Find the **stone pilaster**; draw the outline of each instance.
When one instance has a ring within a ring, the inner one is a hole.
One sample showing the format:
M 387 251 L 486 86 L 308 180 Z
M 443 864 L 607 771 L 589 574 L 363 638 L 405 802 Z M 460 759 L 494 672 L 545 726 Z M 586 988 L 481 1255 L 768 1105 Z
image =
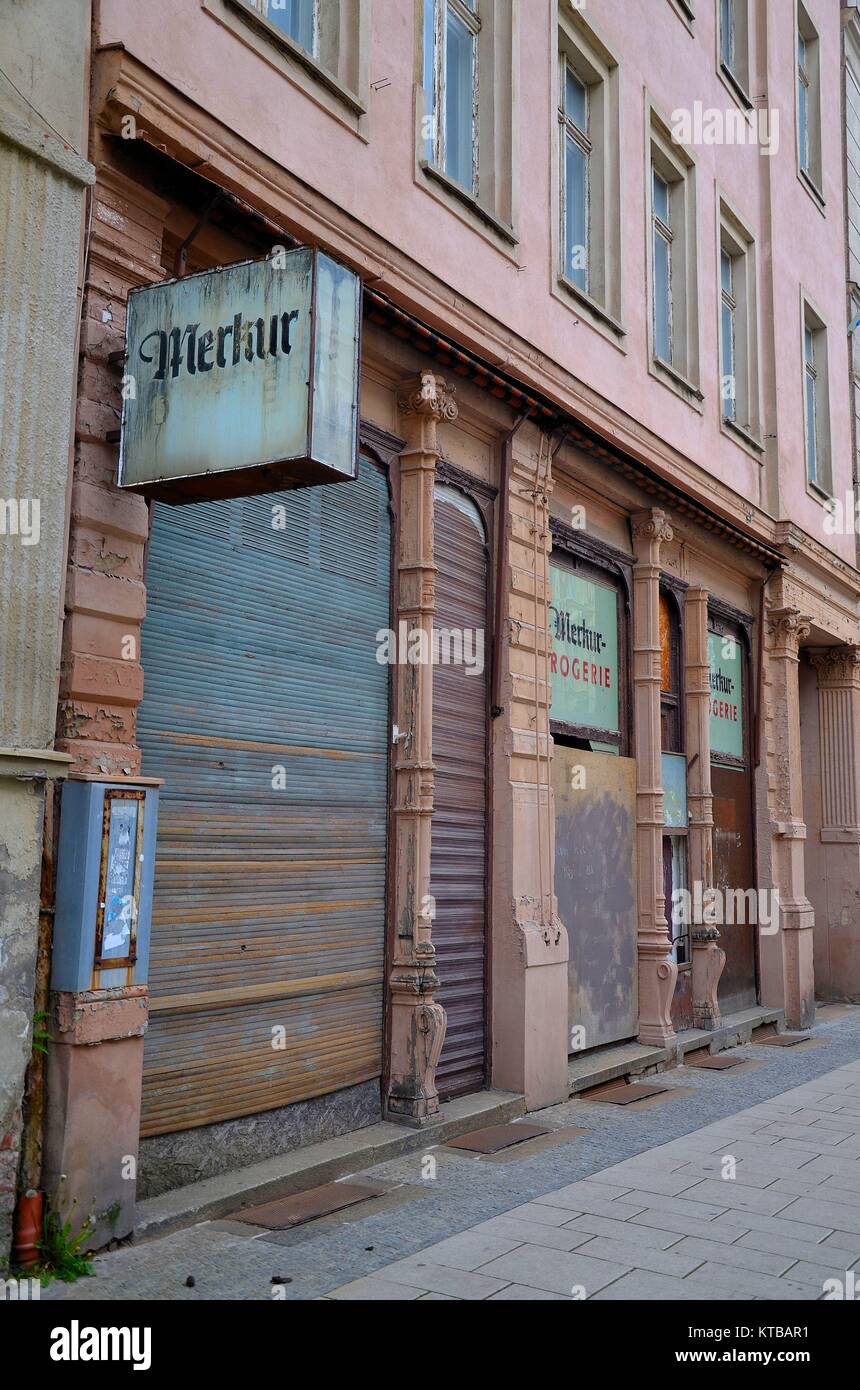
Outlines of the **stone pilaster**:
M 433 903 L 430 894 L 431 835 L 433 804 L 432 723 L 432 665 L 429 661 L 396 665 L 395 717 L 397 745 L 394 780 L 394 865 L 393 942 L 389 979 L 390 1012 L 390 1073 L 386 1108 L 389 1116 L 417 1126 L 432 1118 L 440 1109 L 434 1076 L 445 1035 L 446 1015 L 433 996 L 439 984 L 432 935 Z M 402 385 L 398 397 L 401 435 L 407 443 L 399 458 L 399 507 L 396 616 L 398 632 L 419 633 L 423 650 L 431 652 L 435 594 L 433 523 L 435 469 L 440 450 L 437 435 L 438 421 L 457 418 L 453 389 L 428 370 Z
M 685 681 L 689 864 L 691 881 L 701 883 L 703 892 L 713 886 L 713 805 L 710 770 L 710 673 L 708 647 L 708 591 L 699 586 L 687 590 L 685 601 Z M 694 920 L 691 925 L 694 1023 L 698 1028 L 719 1028 L 721 1017 L 717 994 L 719 981 L 725 963 L 725 953 L 719 945 L 719 933 L 716 927 Z M 693 902 L 701 899 L 694 894 Z
M 818 681 L 819 731 L 819 755 L 821 786 L 820 864 L 823 868 L 821 891 L 823 910 L 816 925 L 819 947 L 824 947 L 825 978 L 817 982 L 824 997 L 860 1001 L 860 915 L 857 907 L 860 878 L 860 759 L 857 752 L 860 739 L 860 646 L 846 645 L 809 653 Z
M 639 1001 L 639 1039 L 644 1044 L 672 1045 L 675 1038 L 670 1012 L 678 968 L 671 958 L 662 871 L 662 836 L 664 821 L 661 767 L 659 593 L 661 544 L 672 540 L 673 532 L 664 513 L 656 508 L 632 516 L 632 532 L 635 561 L 633 572 L 633 706 L 636 759 Z
M 770 815 L 773 840 L 773 883 L 779 894 L 780 926 L 778 937 L 759 935 L 763 1002 L 784 1007 L 789 1027 L 804 1028 L 814 1021 L 813 908 L 805 893 L 804 843 L 807 831 L 803 816 L 799 683 L 798 679 L 799 647 L 810 631 L 810 622 L 794 607 L 772 605 L 767 612 L 766 631 L 771 703 L 771 776 Z
M 554 887 L 554 823 L 549 726 L 549 496 L 551 488 L 549 439 L 528 422 L 513 435 L 505 486 L 499 500 L 501 526 L 507 529 L 507 563 L 502 580 L 500 711 L 492 726 L 494 767 L 494 874 L 492 1072 L 494 1086 L 524 1094 L 529 1110 L 566 1099 L 568 1044 L 567 933 L 558 916 Z

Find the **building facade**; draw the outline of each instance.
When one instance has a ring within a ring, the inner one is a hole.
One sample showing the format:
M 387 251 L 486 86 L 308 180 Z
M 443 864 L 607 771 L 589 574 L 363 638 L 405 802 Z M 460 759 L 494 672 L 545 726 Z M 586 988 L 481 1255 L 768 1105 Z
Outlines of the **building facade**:
M 422 1126 L 450 1099 L 489 1087 L 523 1096 L 530 1110 L 567 1097 L 570 1065 L 631 1040 L 669 1065 L 686 1038 L 782 1012 L 794 1029 L 812 1022 L 816 998 L 860 997 L 860 774 L 855 757 L 860 681 L 852 432 L 846 328 L 843 116 L 837 101 L 844 45 L 838 7 L 821 0 L 775 6 L 756 0 L 650 0 L 647 19 L 612 0 L 493 0 L 291 0 L 101 1 L 94 34 L 90 158 L 97 171 L 85 279 L 57 745 L 71 766 L 59 809 L 60 854 L 80 783 L 159 794 L 148 970 L 94 971 L 83 987 L 55 989 L 43 1184 L 50 1193 L 63 1173 L 106 1239 L 131 1229 L 134 1195 L 147 1195 L 385 1117 Z M 358 474 L 354 481 L 170 506 L 117 487 L 119 413 L 140 368 L 126 356 L 125 312 L 132 289 L 249 259 L 275 260 L 293 245 L 318 247 L 359 274 L 363 287 Z

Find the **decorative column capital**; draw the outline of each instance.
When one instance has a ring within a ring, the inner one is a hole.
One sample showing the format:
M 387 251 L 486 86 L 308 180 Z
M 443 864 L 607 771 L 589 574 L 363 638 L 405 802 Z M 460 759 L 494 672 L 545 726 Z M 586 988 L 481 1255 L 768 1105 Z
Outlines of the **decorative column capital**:
M 455 400 L 456 388 L 451 386 L 441 377 L 429 370 L 422 370 L 418 375 L 401 382 L 397 389 L 397 406 L 402 415 L 418 415 L 446 421 L 454 421 L 458 415 L 458 407 Z
M 770 647 L 773 654 L 798 659 L 799 647 L 811 631 L 811 620 L 795 607 L 770 607 L 766 621 L 766 629 Z
M 823 649 L 811 649 L 809 653 L 810 662 L 817 672 L 819 688 L 860 688 L 860 645 L 847 644 Z
M 661 509 L 653 508 L 634 513 L 631 518 L 631 524 L 634 552 L 638 563 L 659 564 L 661 544 L 672 541 L 674 534 L 667 515 Z

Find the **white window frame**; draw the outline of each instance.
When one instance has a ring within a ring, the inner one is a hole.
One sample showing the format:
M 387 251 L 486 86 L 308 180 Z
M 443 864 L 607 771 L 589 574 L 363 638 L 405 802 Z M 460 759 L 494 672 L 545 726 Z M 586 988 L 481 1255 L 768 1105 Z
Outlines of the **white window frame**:
M 717 247 L 718 341 L 720 387 L 719 398 L 721 427 L 760 458 L 763 451 L 761 417 L 760 380 L 758 365 L 758 341 L 757 253 L 754 238 L 724 197 L 717 193 Z M 726 297 L 722 282 L 722 254 L 730 258 L 732 281 L 731 305 L 734 338 L 732 346 L 734 386 L 733 414 L 724 409 L 723 385 L 725 348 L 722 310 Z
M 833 481 L 830 423 L 828 341 L 826 324 L 810 300 L 801 290 L 801 349 L 804 461 L 807 491 L 821 502 L 832 497 Z M 808 386 L 811 380 L 813 394 L 813 421 L 809 417 Z M 809 445 L 811 423 L 814 453 L 814 471 Z M 811 335 L 812 359 L 808 361 L 807 334 Z
M 646 97 L 646 194 L 648 326 L 648 349 L 649 371 L 679 394 L 696 409 L 702 410 L 703 394 L 700 388 L 697 204 L 695 160 L 685 147 L 675 142 L 669 124 Z M 671 232 L 670 279 L 672 361 L 668 362 L 657 356 L 655 332 L 655 299 L 654 234 L 658 229 L 653 202 L 653 175 L 655 170 L 669 186 L 670 209 L 668 222 L 661 228 Z
M 622 219 L 621 210 L 620 65 L 602 38 L 578 8 L 565 0 L 557 0 L 555 7 L 558 40 L 555 89 L 552 94 L 555 135 L 551 176 L 555 214 L 553 225 L 554 294 L 583 315 L 610 340 L 618 344 L 626 336 L 622 321 Z M 566 140 L 570 135 L 588 155 L 587 238 L 587 279 L 584 287 L 569 272 L 566 238 Z M 585 132 L 578 131 L 565 112 L 565 79 L 568 68 L 586 89 L 589 125 Z

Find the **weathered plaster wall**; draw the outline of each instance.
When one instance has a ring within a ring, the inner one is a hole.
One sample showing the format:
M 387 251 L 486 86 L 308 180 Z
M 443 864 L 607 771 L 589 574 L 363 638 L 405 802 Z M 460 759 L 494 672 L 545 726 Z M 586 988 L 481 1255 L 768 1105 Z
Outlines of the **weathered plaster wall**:
M 3 525 L 0 529 L 0 847 L 0 1269 L 5 1264 L 17 1171 L 22 1091 L 30 1050 L 38 922 L 45 779 L 60 774 L 65 763 L 45 754 L 52 747 L 56 707 L 59 627 L 66 532 L 70 431 L 84 201 L 93 170 L 81 153 L 86 140 L 86 100 L 90 26 L 89 0 L 0 0 L 3 64 L 12 82 L 0 82 L 0 411 L 3 427 L 0 486 Z

